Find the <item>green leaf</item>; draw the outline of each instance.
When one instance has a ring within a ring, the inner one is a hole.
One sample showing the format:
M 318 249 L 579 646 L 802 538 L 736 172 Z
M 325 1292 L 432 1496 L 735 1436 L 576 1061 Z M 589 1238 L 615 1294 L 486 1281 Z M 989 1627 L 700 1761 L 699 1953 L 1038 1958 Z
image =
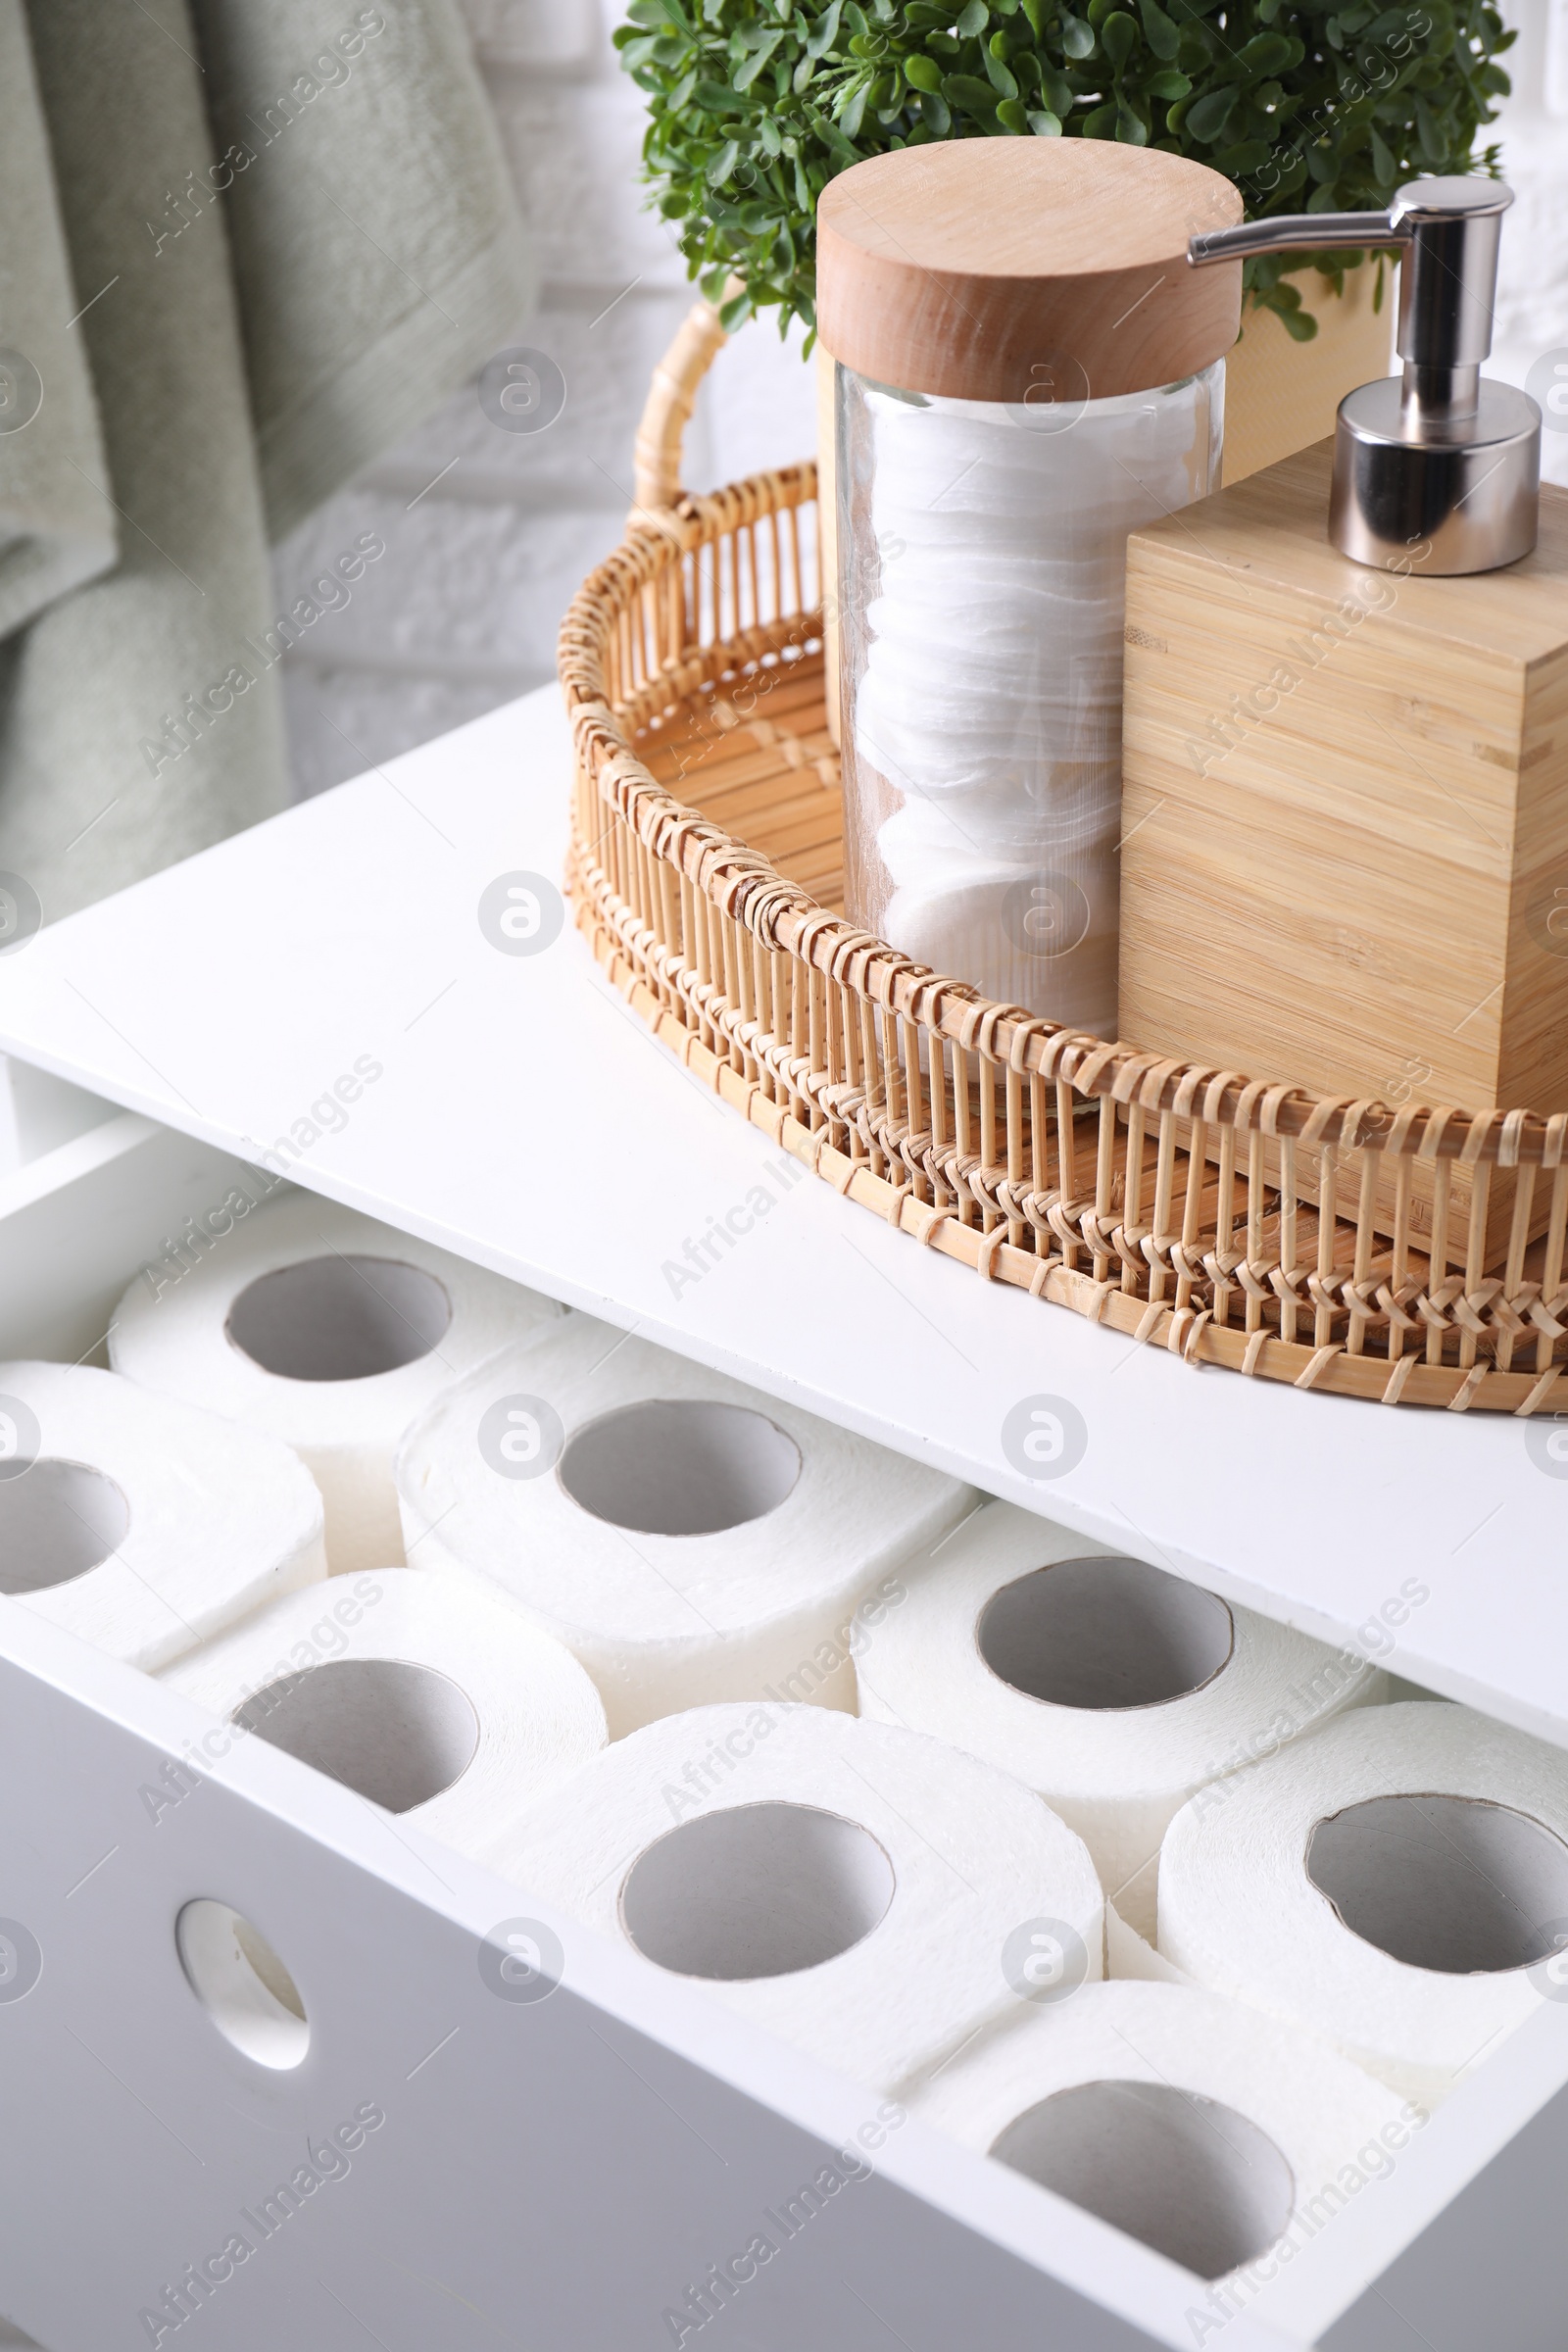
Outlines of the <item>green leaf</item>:
M 1114 137 L 1118 117 L 1118 108 L 1115 101 L 1099 106 L 1088 116 L 1083 124 L 1082 135 L 1093 138 L 1110 138 Z
M 921 122 L 939 137 L 946 137 L 951 130 L 952 117 L 948 103 L 942 95 L 926 94 L 921 97 Z
M 1041 87 L 1048 109 L 1063 122 L 1071 112 L 1074 94 L 1065 75 L 1048 66 L 1042 70 Z
M 1082 20 L 1064 12 L 1060 18 L 1063 50 L 1068 59 L 1081 60 L 1092 56 L 1095 46 L 1095 37 L 1092 27 Z
M 989 19 L 987 0 L 966 0 L 966 4 L 955 20 L 955 28 L 963 37 L 973 37 L 984 31 Z
M 1435 168 L 1441 167 L 1447 158 L 1447 144 L 1425 97 L 1421 96 L 1416 99 L 1416 121 L 1419 144 L 1424 159 Z
M 1062 123 L 1055 113 L 1043 110 L 1030 112 L 1027 118 L 1029 128 L 1033 135 L 1054 137 L 1062 135 Z
M 1001 57 L 997 55 L 993 44 L 982 48 L 982 60 L 988 79 L 1000 97 L 1006 100 L 1016 100 L 1018 96 L 1018 83 Z
M 733 172 L 739 156 L 738 142 L 733 138 L 727 141 L 708 166 L 706 175 L 709 185 L 716 187 L 727 181 Z
M 719 322 L 727 333 L 734 333 L 752 313 L 752 298 L 749 291 L 744 290 L 725 304 L 719 310 Z
M 997 106 L 997 119 L 1008 132 L 1018 135 L 1026 134 L 1028 127 L 1028 118 L 1022 105 L 1017 99 L 1002 99 Z
M 1279 31 L 1264 31 L 1253 36 L 1240 51 L 1238 63 L 1250 75 L 1259 77 L 1277 73 L 1295 61 L 1293 42 Z
M 1209 158 L 1210 168 L 1235 180 L 1259 172 L 1269 161 L 1272 151 L 1266 141 L 1259 140 L 1238 142 Z
M 997 94 L 988 83 L 970 75 L 956 74 L 944 77 L 943 94 L 951 106 L 983 120 L 994 114 L 998 105 Z
M 1222 135 L 1234 110 L 1237 94 L 1235 87 L 1224 87 L 1207 93 L 1189 108 L 1184 119 L 1184 128 L 1206 144 L 1217 144 Z
M 1100 29 L 1101 43 L 1117 74 L 1122 72 L 1138 41 L 1138 26 L 1134 19 L 1123 11 L 1115 11 L 1106 16 Z
M 853 143 L 859 132 L 869 92 L 869 83 L 861 82 L 852 93 L 837 115 L 839 126 L 846 140 Z
M 1397 184 L 1399 173 L 1396 161 L 1386 142 L 1374 127 L 1370 137 L 1370 149 L 1373 169 L 1381 185 L 1391 188 Z
M 1149 127 L 1124 96 L 1117 101 L 1115 138 L 1121 143 L 1137 146 L 1148 144 Z
M 1187 95 L 1193 87 L 1190 78 L 1175 68 L 1169 68 L 1146 79 L 1142 86 L 1146 96 L 1162 101 L 1174 101 Z
M 940 70 L 932 59 L 917 52 L 903 59 L 903 68 L 906 78 L 913 88 L 925 93 L 940 93 L 942 78 Z
M 783 38 L 782 32 L 776 30 L 769 33 L 765 39 L 737 71 L 732 78 L 732 86 L 738 92 L 748 89 L 769 60 Z
M 1180 37 L 1178 27 L 1155 0 L 1139 0 L 1148 46 L 1156 58 L 1167 63 L 1176 57 Z
M 819 19 L 805 43 L 806 56 L 812 60 L 819 58 L 831 48 L 837 37 L 841 15 L 841 0 L 832 0 L 832 4 Z
M 843 166 L 852 165 L 861 160 L 858 152 L 837 124 L 819 112 L 812 110 L 809 118 L 815 133 L 832 151 Z
M 1046 11 L 1045 0 L 1022 0 L 1023 12 L 1035 35 L 1037 41 L 1043 41 L 1045 36 Z

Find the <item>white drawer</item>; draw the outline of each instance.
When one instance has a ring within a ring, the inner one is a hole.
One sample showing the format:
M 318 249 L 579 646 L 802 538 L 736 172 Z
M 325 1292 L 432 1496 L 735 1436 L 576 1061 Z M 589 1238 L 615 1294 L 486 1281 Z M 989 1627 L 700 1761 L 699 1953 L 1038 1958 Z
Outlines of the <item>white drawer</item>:
M 1400 2154 L 1232 2317 L 1200 2282 L 1099 2222 L 907 2120 L 885 2132 L 864 2177 L 847 2183 L 701 2328 L 671 2321 L 712 2266 L 727 2262 L 877 2115 L 878 2100 L 784 2049 L 676 1981 L 652 1980 L 623 1955 L 268 1745 L 244 1740 L 203 1776 L 164 1777 L 210 1723 L 193 1705 L 6 1602 L 0 1605 L 0 1913 L 34 1937 L 42 1967 L 24 1999 L 0 1999 L 0 2079 L 5 2084 L 0 2307 L 53 2352 L 198 2342 L 229 2352 L 338 2352 L 362 2340 L 397 2352 L 493 2352 L 496 2345 L 646 2352 L 679 2341 L 733 2352 L 1129 2351 L 1147 2344 L 1260 2352 L 1318 2344 L 1334 2352 L 1558 2352 L 1568 2310 L 1568 2004 L 1547 2002 Z M 91 1352 L 124 1283 L 192 1216 L 222 1200 L 239 1162 L 144 1119 L 117 1113 L 0 1183 L 0 1354 Z M 174 1918 L 197 1896 L 220 1898 L 253 1919 L 294 1973 L 310 2022 L 306 2058 L 287 2072 L 262 2066 L 232 2046 L 189 1989 L 174 1948 Z M 499 1998 L 480 1969 L 483 1938 L 521 1913 L 559 1936 L 565 1962 L 547 1998 Z M 339 2126 L 363 2134 L 337 2177 L 273 2197 Z M 237 2231 L 251 2246 L 242 2263 L 222 2251 Z M 170 2319 L 183 2278 L 189 2317 Z

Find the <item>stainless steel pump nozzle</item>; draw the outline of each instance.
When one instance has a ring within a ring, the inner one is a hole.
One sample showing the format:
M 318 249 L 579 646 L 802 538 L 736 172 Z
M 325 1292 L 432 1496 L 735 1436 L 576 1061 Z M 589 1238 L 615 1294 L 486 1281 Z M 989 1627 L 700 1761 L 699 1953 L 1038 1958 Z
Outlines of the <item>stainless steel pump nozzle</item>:
M 1490 353 L 1501 217 L 1514 198 L 1505 184 L 1481 177 L 1421 178 L 1399 188 L 1388 212 L 1285 216 L 1191 236 L 1187 259 L 1195 267 L 1281 251 L 1398 247 L 1402 264 L 1396 344 L 1404 373 L 1361 386 L 1341 402 L 1328 534 L 1341 550 L 1363 564 L 1384 566 L 1413 555 L 1424 573 L 1462 574 L 1496 568 L 1528 553 L 1535 545 L 1539 517 L 1540 411 L 1528 395 L 1481 375 L 1481 364 Z

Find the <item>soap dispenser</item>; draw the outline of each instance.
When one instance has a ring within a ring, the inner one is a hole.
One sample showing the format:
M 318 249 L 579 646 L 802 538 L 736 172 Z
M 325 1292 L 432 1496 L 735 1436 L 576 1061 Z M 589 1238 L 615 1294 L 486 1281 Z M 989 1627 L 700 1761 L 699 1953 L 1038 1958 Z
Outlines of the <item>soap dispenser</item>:
M 1382 1103 L 1389 1128 L 1411 1103 L 1568 1112 L 1568 493 L 1539 486 L 1540 412 L 1525 394 L 1483 377 L 1506 187 L 1486 179 L 1433 178 L 1402 187 L 1386 215 L 1305 216 L 1195 234 L 1188 252 L 1194 269 L 1265 251 L 1396 245 L 1403 256 L 1396 344 L 1403 373 L 1351 392 L 1326 441 L 1132 536 L 1128 542 L 1119 979 L 1120 1035 L 1143 1050 L 1337 1098 Z M 1516 1178 L 1459 1162 L 1434 1236 L 1431 1170 L 1418 1163 L 1405 1214 L 1438 1256 L 1492 1265 L 1507 1248 Z M 1377 1189 L 1375 1223 L 1390 1233 L 1398 1207 L 1394 1172 Z M 1544 1230 L 1549 1186 L 1538 1186 L 1531 1232 Z

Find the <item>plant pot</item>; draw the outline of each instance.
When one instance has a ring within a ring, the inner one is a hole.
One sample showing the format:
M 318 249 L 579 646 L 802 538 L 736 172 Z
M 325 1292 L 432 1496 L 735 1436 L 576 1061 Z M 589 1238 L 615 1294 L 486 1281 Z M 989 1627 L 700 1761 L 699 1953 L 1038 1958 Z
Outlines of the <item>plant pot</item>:
M 1332 433 L 1340 401 L 1359 384 L 1390 372 L 1396 287 L 1392 268 L 1387 274 L 1381 311 L 1373 308 L 1377 265 L 1369 260 L 1346 273 L 1344 294 L 1336 298 L 1320 280 L 1308 300 L 1319 324 L 1317 336 L 1304 344 L 1292 339 L 1274 312 L 1246 307 L 1242 336 L 1227 356 L 1223 483 L 1231 484 Z M 839 736 L 836 522 L 833 360 L 819 341 L 816 347 L 818 507 L 822 553 L 828 724 L 836 745 Z
M 1275 313 L 1245 306 L 1242 336 L 1227 356 L 1223 483 L 1228 486 L 1331 434 L 1340 403 L 1356 386 L 1390 372 L 1397 285 L 1392 266 L 1386 271 L 1382 309 L 1373 310 L 1377 269 L 1369 260 L 1346 274 L 1344 294 L 1338 298 L 1318 279 L 1304 296 L 1319 324 L 1317 336 L 1304 344 L 1292 339 Z

